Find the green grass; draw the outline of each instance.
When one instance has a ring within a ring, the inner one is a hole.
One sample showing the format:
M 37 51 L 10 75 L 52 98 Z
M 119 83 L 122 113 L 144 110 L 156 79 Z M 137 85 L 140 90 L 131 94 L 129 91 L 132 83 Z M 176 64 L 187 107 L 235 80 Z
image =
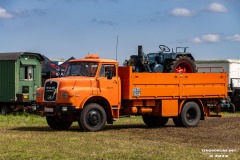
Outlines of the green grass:
M 0 116 L 0 159 L 82 159 L 152 159 L 206 159 L 210 156 L 202 151 L 202 149 L 217 149 L 221 148 L 226 149 L 236 149 L 236 152 L 229 154 L 229 159 L 233 159 L 238 158 L 240 147 L 235 147 L 238 145 L 229 146 L 214 144 L 203 143 L 199 144 L 195 143 L 195 138 L 192 132 L 196 132 L 198 129 L 203 131 L 206 124 L 199 125 L 201 127 L 191 128 L 175 128 L 170 120 L 167 127 L 154 129 L 148 128 L 143 124 L 141 117 L 122 118 L 113 125 L 107 125 L 103 131 L 97 132 L 80 132 L 76 123 L 74 122 L 72 127 L 66 131 L 55 131 L 49 128 L 46 123 L 45 117 L 34 115 L 23 114 L 21 115 L 16 115 Z M 225 113 L 226 117 L 233 115 L 240 118 L 240 113 L 234 114 Z M 204 136 L 205 133 L 196 138 L 207 140 L 208 136 Z M 187 137 L 185 139 L 181 137 Z

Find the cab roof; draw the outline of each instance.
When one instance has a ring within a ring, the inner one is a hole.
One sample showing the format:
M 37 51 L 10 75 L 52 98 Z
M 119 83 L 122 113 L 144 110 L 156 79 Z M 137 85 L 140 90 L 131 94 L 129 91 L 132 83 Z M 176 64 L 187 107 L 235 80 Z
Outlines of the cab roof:
M 68 61 L 70 62 L 90 62 L 105 63 L 118 63 L 118 61 L 109 59 L 101 59 L 99 55 L 97 54 L 90 54 L 88 55 L 82 59 L 78 59 Z

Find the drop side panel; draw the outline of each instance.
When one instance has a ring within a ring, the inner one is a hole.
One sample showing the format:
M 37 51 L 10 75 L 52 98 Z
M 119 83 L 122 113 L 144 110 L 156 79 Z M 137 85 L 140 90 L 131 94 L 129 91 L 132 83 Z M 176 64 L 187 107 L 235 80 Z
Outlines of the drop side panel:
M 228 87 L 227 78 L 227 73 L 183 73 L 185 74 L 177 73 L 138 73 L 136 72 L 132 73 L 132 67 L 120 67 L 119 73 L 122 83 L 121 92 L 122 90 L 122 100 L 147 99 L 174 99 L 197 98 L 216 98 L 227 97 L 227 85 Z

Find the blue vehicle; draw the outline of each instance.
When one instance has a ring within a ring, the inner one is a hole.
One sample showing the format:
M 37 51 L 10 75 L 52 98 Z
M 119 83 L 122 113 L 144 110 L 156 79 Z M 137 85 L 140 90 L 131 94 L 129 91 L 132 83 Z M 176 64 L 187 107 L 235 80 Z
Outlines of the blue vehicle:
M 195 61 L 191 53 L 185 51 L 189 47 L 176 47 L 176 51 L 174 53 L 173 48 L 171 52 L 170 50 L 167 46 L 163 45 L 159 45 L 160 51 L 156 53 L 152 53 L 144 54 L 142 48 L 142 46 L 138 46 L 138 55 L 132 55 L 130 56 L 130 60 L 126 60 L 123 65 L 129 66 L 133 66 L 133 71 L 138 72 L 156 72 L 175 73 L 194 73 L 197 71 L 195 63 L 194 64 Z M 179 52 L 180 49 L 183 49 L 183 52 Z

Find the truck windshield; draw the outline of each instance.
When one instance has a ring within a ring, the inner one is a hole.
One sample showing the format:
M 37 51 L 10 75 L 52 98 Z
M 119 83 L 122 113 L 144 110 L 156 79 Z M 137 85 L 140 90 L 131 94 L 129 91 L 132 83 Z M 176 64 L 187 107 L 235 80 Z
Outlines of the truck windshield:
M 97 69 L 98 65 L 98 63 L 94 62 L 76 62 L 72 63 L 69 63 L 67 68 L 65 72 L 65 76 L 81 76 L 94 77 L 96 74 Z

